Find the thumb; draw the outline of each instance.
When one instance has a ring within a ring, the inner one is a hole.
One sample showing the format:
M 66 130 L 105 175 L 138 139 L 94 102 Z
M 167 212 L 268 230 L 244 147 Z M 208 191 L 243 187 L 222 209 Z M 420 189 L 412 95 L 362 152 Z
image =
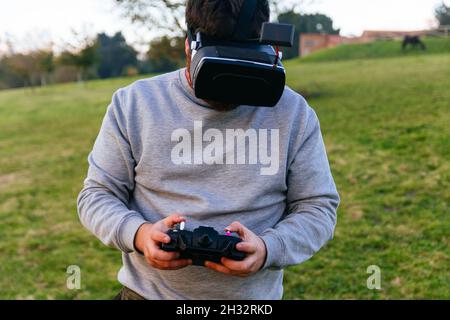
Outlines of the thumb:
M 185 218 L 177 214 L 175 214 L 168 217 L 163 220 L 162 221 L 164 225 L 168 228 L 172 228 L 175 224 L 182 222 L 186 220 Z
M 238 221 L 235 221 L 226 228 L 225 229 L 226 231 L 235 232 L 238 234 L 240 238 L 245 238 L 245 237 L 247 234 L 248 229 Z

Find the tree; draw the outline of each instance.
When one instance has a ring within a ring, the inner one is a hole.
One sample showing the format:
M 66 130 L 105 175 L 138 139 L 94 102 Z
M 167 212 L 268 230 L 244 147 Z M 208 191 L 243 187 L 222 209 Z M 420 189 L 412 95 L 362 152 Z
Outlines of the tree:
M 49 76 L 53 72 L 55 68 L 54 59 L 54 52 L 50 49 L 41 49 L 31 53 L 32 57 L 35 62 L 35 66 L 40 80 L 40 85 L 43 86 L 47 85 Z
M 293 10 L 283 13 L 278 16 L 278 21 L 282 23 L 287 23 L 295 25 L 296 33 L 295 31 L 294 46 L 291 48 L 284 48 L 283 51 L 284 55 L 284 59 L 288 59 L 293 58 L 299 56 L 300 45 L 299 40 L 301 33 L 311 33 L 334 34 L 339 34 L 341 30 L 333 28 L 333 22 L 331 18 L 325 15 L 321 14 L 301 14 L 294 12 Z
M 123 11 L 124 15 L 131 18 L 132 22 L 138 22 L 146 25 L 150 29 L 168 31 L 174 33 L 178 33 L 184 29 L 184 24 L 185 0 L 115 0 L 116 2 Z
M 149 67 L 148 71 L 153 72 L 165 72 L 173 70 L 182 67 L 185 63 L 185 59 L 186 59 L 184 51 L 185 41 L 185 37 L 177 37 L 171 38 L 167 36 L 162 37 L 154 40 L 150 43 L 150 48 L 147 54 L 147 60 Z
M 303 8 L 308 6 L 317 1 L 313 0 L 285 0 L 279 1 L 275 0 L 271 0 L 270 2 L 269 0 L 271 7 L 271 11 L 274 17 L 278 17 L 281 13 L 292 11 L 293 12 L 297 12 L 299 11 Z
M 446 26 L 450 25 L 450 7 L 448 6 L 443 2 L 435 9 L 435 16 L 439 23 L 439 26 Z
M 0 89 L 22 87 L 28 84 L 30 77 L 27 66 L 28 66 L 23 56 L 19 57 L 12 54 L 1 57 L 0 64 Z
M 36 83 L 37 68 L 37 64 L 35 58 L 30 54 L 17 53 L 8 56 L 4 59 L 4 63 L 12 74 L 21 81 L 21 85 L 24 87 L 28 86 L 33 87 Z
M 0 74 L 1 86 L 3 88 L 28 86 L 32 87 L 39 84 L 42 85 L 46 85 L 48 81 L 49 76 L 54 70 L 54 61 L 53 51 L 50 43 L 46 46 L 26 51 L 20 51 L 11 43 L 6 43 L 7 51 L 0 59 Z
M 59 58 L 59 62 L 63 65 L 67 65 L 76 67 L 77 71 L 77 78 L 80 83 L 84 80 L 88 70 L 94 66 L 97 62 L 99 57 L 98 56 L 96 43 L 92 41 L 87 39 L 81 49 L 77 51 L 64 51 Z
M 127 44 L 125 39 L 121 32 L 117 32 L 114 36 L 110 37 L 104 33 L 98 34 L 96 40 L 97 52 L 99 60 L 97 71 L 99 77 L 103 78 L 116 77 L 124 74 L 128 68 L 137 66 L 137 53 L 135 49 Z

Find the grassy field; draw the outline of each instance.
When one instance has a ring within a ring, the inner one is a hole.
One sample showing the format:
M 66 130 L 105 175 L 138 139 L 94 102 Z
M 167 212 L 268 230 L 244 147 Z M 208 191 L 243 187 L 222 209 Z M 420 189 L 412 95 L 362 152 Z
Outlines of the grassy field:
M 335 239 L 310 261 L 288 269 L 285 274 L 285 298 L 360 299 L 449 298 L 450 162 L 450 54 L 437 54 L 383 59 L 312 63 L 293 61 L 288 64 L 290 86 L 306 96 L 319 115 L 333 171 L 342 199 Z M 119 253 L 102 245 L 80 225 L 76 211 L 76 198 L 87 170 L 86 157 L 92 146 L 113 91 L 133 81 L 129 79 L 89 82 L 85 88 L 75 84 L 62 85 L 39 89 L 33 93 L 20 90 L 0 92 L 0 299 L 110 299 L 120 287 L 115 278 L 121 261 Z M 82 291 L 69 291 L 66 287 L 66 269 L 68 265 L 79 265 L 82 269 Z M 372 291 L 366 287 L 368 265 L 378 265 L 382 272 L 382 290 Z
M 449 38 L 435 37 L 422 38 L 427 48 L 425 52 L 417 48 L 407 47 L 409 48 L 402 50 L 402 41 L 387 40 L 379 41 L 363 44 L 353 44 L 340 46 L 330 49 L 326 49 L 315 53 L 302 59 L 303 62 L 339 61 L 348 60 L 374 58 L 400 57 L 409 56 L 421 56 L 431 54 L 439 54 L 446 53 L 450 54 L 450 42 Z

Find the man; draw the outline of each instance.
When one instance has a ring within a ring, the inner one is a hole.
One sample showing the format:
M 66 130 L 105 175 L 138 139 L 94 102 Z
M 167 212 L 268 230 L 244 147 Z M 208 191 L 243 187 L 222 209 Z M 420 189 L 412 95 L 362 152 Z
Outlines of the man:
M 139 81 L 116 92 L 108 109 L 89 160 L 90 167 L 84 188 L 78 198 L 79 215 L 83 224 L 104 243 L 123 251 L 123 265 L 117 278 L 125 286 L 118 299 L 281 299 L 283 294 L 283 268 L 300 263 L 308 259 L 332 238 L 336 222 L 336 214 L 339 198 L 330 170 L 317 116 L 302 97 L 287 87 L 279 103 L 273 108 L 230 105 L 196 98 L 189 73 L 190 55 L 189 44 L 186 40 L 187 68 L 153 78 Z M 206 262 L 204 267 L 193 266 L 191 261 L 161 250 L 160 244 L 169 242 L 166 230 L 182 220 L 190 230 L 203 225 L 234 232 L 244 240 L 236 248 L 248 254 L 244 261 L 223 260 L 219 263 Z M 190 28 L 223 39 L 230 37 L 238 18 L 242 0 L 188 0 L 186 12 L 187 23 Z M 259 37 L 262 23 L 269 20 L 269 6 L 267 0 L 259 0 L 253 26 L 254 37 Z

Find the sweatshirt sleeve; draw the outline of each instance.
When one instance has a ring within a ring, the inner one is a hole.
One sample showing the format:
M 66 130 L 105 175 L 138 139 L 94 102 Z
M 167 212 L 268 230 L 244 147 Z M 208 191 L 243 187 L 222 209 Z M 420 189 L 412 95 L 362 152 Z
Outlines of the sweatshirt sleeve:
M 88 158 L 89 166 L 87 177 L 84 182 L 84 187 L 77 198 L 78 214 L 83 225 L 106 245 L 116 248 L 127 253 L 135 251 L 134 244 L 134 237 L 139 227 L 146 221 L 140 213 L 129 209 L 129 199 L 134 187 L 134 172 L 135 164 L 127 134 L 125 115 L 121 107 L 120 90 L 114 94 L 111 104 L 108 108 L 93 149 Z
M 315 113 L 311 108 L 307 107 L 305 128 L 300 139 L 300 146 L 297 150 L 296 155 L 288 167 L 287 180 L 287 207 L 284 217 L 277 225 L 263 232 L 261 236 L 266 245 L 267 251 L 266 261 L 263 268 L 280 269 L 290 265 L 300 264 L 310 258 L 328 241 L 332 239 L 336 223 L 336 213 L 340 199 L 331 173 L 318 119 Z

